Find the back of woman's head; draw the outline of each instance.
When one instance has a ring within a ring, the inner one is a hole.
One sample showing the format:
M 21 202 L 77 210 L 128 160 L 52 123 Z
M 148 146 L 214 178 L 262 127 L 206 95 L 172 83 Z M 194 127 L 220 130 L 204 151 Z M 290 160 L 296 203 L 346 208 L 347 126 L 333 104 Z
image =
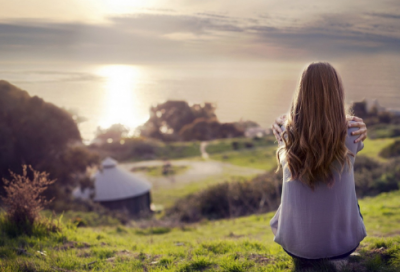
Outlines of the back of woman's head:
M 345 145 L 345 140 L 347 133 L 347 127 L 346 114 L 344 102 L 344 92 L 341 80 L 334 68 L 328 63 L 311 63 L 304 71 L 301 78 L 300 85 L 294 96 L 286 125 L 286 129 L 283 134 L 284 146 L 277 150 L 278 166 L 279 164 L 279 155 L 283 148 L 286 152 L 286 161 L 292 176 L 292 180 L 296 179 L 303 182 L 312 188 L 319 181 L 332 185 L 334 181 L 334 176 L 333 171 L 342 171 L 345 164 L 350 162 L 348 156 L 349 152 Z

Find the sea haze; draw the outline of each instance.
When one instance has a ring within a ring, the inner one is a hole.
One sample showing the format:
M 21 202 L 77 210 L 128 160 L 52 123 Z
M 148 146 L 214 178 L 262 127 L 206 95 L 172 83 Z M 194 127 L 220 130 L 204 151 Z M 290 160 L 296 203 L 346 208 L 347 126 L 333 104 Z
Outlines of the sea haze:
M 70 110 L 87 119 L 78 125 L 86 143 L 94 137 L 97 127 L 108 127 L 114 123 L 121 123 L 132 129 L 148 120 L 150 107 L 170 99 L 187 101 L 193 103 L 214 102 L 217 106 L 217 115 L 221 122 L 239 121 L 240 119 L 257 121 L 262 127 L 269 127 L 277 115 L 284 113 L 288 110 L 292 95 L 298 84 L 300 75 L 307 63 L 276 62 L 254 63 L 239 63 L 234 63 L 181 64 L 169 65 L 158 64 L 146 65 L 129 65 L 107 64 L 103 65 L 73 64 L 0 64 L 0 78 L 5 80 L 27 91 L 31 96 L 36 95 L 47 101 Z M 379 56 L 366 59 L 349 59 L 331 62 L 342 77 L 346 92 L 346 102 L 358 101 L 364 98 L 378 99 L 381 105 L 390 108 L 400 109 L 400 63 L 397 58 Z

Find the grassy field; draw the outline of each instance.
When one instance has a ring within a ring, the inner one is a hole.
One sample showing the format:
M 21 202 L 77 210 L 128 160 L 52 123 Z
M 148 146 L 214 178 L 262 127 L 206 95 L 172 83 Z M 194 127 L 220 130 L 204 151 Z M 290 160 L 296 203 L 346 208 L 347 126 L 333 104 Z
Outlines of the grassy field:
M 186 184 L 179 184 L 170 188 L 164 188 L 157 190 L 152 190 L 152 198 L 153 202 L 161 205 L 165 208 L 170 206 L 178 199 L 206 188 L 211 185 L 217 184 L 217 183 L 222 181 L 227 180 L 227 177 L 222 176 L 220 177 L 211 177 L 207 179 L 197 182 L 193 182 Z
M 220 139 L 218 140 L 209 141 L 206 149 L 207 153 L 212 154 L 222 153 L 227 152 L 234 151 L 234 146 L 236 146 L 237 150 L 244 150 L 250 147 L 250 146 L 255 147 L 264 147 L 271 146 L 275 145 L 275 139 L 273 135 L 268 135 L 264 137 L 255 139 L 243 138 Z
M 382 138 L 389 138 L 399 136 L 400 132 L 400 125 L 391 124 L 387 124 L 381 123 L 382 124 L 378 124 L 367 127 L 369 131 L 368 134 L 371 139 Z
M 277 146 L 273 144 L 269 140 L 264 142 L 260 146 L 249 149 L 234 151 L 230 150 L 231 143 L 231 141 L 235 141 L 235 139 L 227 139 L 223 140 L 214 141 L 214 150 L 216 153 L 210 155 L 210 159 L 224 162 L 239 166 L 259 169 L 267 171 L 274 170 L 276 167 L 276 161 L 275 154 Z M 153 200 L 158 204 L 160 204 L 166 207 L 174 203 L 177 199 L 205 188 L 216 183 L 231 179 L 231 178 L 227 170 L 223 175 L 210 177 L 204 180 L 179 184 L 175 184 L 169 188 L 162 188 L 162 190 L 153 189 L 152 194 Z M 378 154 L 382 148 L 386 147 L 399 138 L 390 138 L 386 139 L 366 139 L 364 148 L 358 155 L 364 155 L 380 161 L 386 161 L 386 159 L 379 157 Z M 193 157 L 193 159 L 202 160 L 200 157 Z M 231 151 L 226 151 L 218 153 L 217 150 L 221 151 L 225 150 L 229 150 Z
M 235 151 L 229 151 L 215 154 L 210 156 L 212 159 L 231 163 L 235 165 L 255 168 L 264 170 L 268 171 L 276 168 L 276 162 L 275 153 L 277 148 L 277 144 L 273 144 L 268 146 L 262 146 L 247 150 Z M 393 138 L 371 139 L 367 138 L 364 142 L 364 149 L 360 151 L 359 155 L 367 156 L 382 162 L 387 161 L 387 159 L 383 158 L 378 155 L 381 150 L 391 144 L 395 141 L 400 139 L 400 137 Z
M 49 233 L 39 229 L 33 237 L 23 236 L 10 238 L 0 221 L 0 271 L 168 271 L 188 272 L 193 271 L 226 271 L 230 272 L 261 271 L 335 271 L 332 265 L 325 263 L 317 264 L 318 268 L 306 270 L 296 269 L 292 259 L 284 253 L 280 246 L 273 242 L 273 235 L 269 226 L 269 221 L 275 213 L 271 213 L 224 220 L 212 221 L 205 220 L 195 224 L 185 225 L 174 223 L 162 222 L 156 219 L 135 221 L 126 226 L 119 225 L 117 220 L 93 213 L 66 213 L 63 219 L 61 232 Z M 359 202 L 369 236 L 362 241 L 358 250 L 359 255 L 351 258 L 349 263 L 341 272 L 360 271 L 400 271 L 400 203 L 400 191 L 381 194 L 375 197 L 362 198 Z M 211 159 L 228 162 L 236 165 L 268 170 L 275 168 L 275 145 L 267 144 L 237 151 L 229 150 L 232 143 L 214 142 L 214 154 L 211 154 Z M 182 196 L 198 191 L 218 182 L 231 179 L 229 175 L 224 174 L 218 178 L 214 177 L 198 182 L 177 185 L 176 187 L 153 192 L 153 197 L 167 206 Z M 380 150 L 394 141 L 394 139 L 366 139 L 364 149 L 360 154 L 376 158 Z M 88 227 L 76 227 L 76 221 L 84 221 Z
M 230 163 L 235 165 L 254 168 L 263 170 L 268 171 L 276 168 L 276 162 L 275 153 L 277 147 L 273 145 L 274 146 L 263 147 L 259 147 L 249 150 L 237 151 L 233 151 L 216 154 L 210 156 L 211 159 L 217 160 Z
M 22 236 L 10 240 L 2 229 L 0 244 L 0 271 L 182 271 L 294 271 L 294 265 L 292 261 L 273 240 L 273 236 L 269 227 L 269 221 L 274 213 L 269 213 L 227 220 L 209 221 L 177 227 L 159 226 L 140 228 L 135 225 L 128 227 L 121 226 L 76 228 L 65 221 L 61 233 L 54 233 L 47 236 Z M 360 201 L 360 205 L 367 229 L 368 237 L 361 244 L 358 250 L 360 256 L 353 257 L 350 263 L 341 271 L 400 271 L 400 237 L 398 225 L 400 221 L 400 191 L 380 195 L 374 198 L 366 198 Z M 331 265 L 322 263 L 319 269 L 310 271 L 335 271 Z
M 379 161 L 387 161 L 387 159 L 383 158 L 378 155 L 380 151 L 384 148 L 388 146 L 397 140 L 400 140 L 400 136 L 395 138 L 391 138 L 371 139 L 367 138 L 364 142 L 364 146 L 363 150 L 360 151 L 360 154 L 363 155 L 370 157 Z
M 185 183 L 175 184 L 168 188 L 160 188 L 152 190 L 152 198 L 153 202 L 161 205 L 165 208 L 171 206 L 175 201 L 188 195 L 199 191 L 207 188 L 210 186 L 220 183 L 220 182 L 237 180 L 237 177 L 231 175 L 225 170 L 224 173 L 220 175 L 210 177 L 200 181 Z M 250 179 L 253 176 L 249 176 Z
M 118 142 L 108 143 L 99 149 L 92 147 L 96 151 L 117 158 L 122 161 L 129 162 L 147 160 L 178 159 L 196 157 L 200 157 L 201 155 L 200 149 L 201 141 L 179 142 L 174 142 L 166 143 L 156 140 L 137 138 L 126 138 L 123 145 Z M 266 137 L 254 139 L 245 137 L 213 140 L 207 142 L 207 153 L 212 154 L 226 152 L 234 150 L 241 150 L 253 147 L 272 146 L 275 140 L 273 135 L 267 135 Z

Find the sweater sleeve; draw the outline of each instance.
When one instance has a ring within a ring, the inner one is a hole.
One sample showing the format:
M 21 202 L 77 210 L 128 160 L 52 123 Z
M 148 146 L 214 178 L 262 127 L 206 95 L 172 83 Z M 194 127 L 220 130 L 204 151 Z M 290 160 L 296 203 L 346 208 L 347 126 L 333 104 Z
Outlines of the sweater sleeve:
M 363 149 L 364 148 L 364 144 L 363 141 L 359 141 L 361 142 L 358 142 L 357 149 L 357 153 Z

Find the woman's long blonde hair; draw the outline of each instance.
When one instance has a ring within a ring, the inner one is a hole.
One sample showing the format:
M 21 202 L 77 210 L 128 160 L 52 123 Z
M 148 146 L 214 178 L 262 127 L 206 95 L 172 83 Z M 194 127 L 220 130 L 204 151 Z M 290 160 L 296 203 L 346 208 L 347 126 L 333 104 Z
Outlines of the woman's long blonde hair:
M 284 144 L 277 150 L 278 170 L 280 169 L 280 152 L 284 150 L 286 154 L 286 159 L 288 167 L 291 173 L 291 180 L 299 180 L 313 189 L 317 182 L 321 182 L 325 183 L 329 186 L 333 186 L 334 180 L 333 171 L 342 172 L 345 164 L 351 165 L 348 154 L 353 155 L 345 146 L 345 140 L 347 133 L 347 125 L 343 86 L 340 78 L 335 69 L 328 63 L 319 63 L 311 63 L 304 71 L 301 78 L 300 85 L 293 98 L 290 110 L 282 137 Z

